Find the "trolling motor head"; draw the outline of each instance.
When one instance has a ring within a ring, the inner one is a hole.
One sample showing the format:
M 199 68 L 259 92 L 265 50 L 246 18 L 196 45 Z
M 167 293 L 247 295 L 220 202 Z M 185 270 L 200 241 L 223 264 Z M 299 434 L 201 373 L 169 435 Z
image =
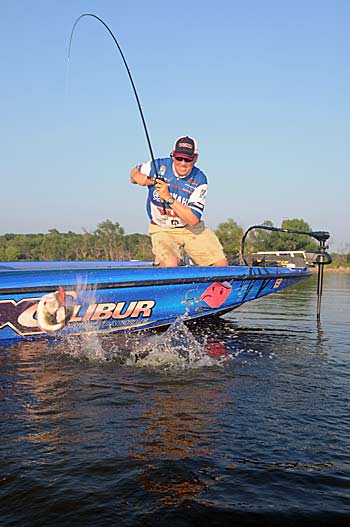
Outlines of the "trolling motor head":
M 326 243 L 330 236 L 329 232 L 325 231 L 316 231 L 308 233 L 310 236 L 318 240 L 319 244 L 318 251 L 311 251 L 307 253 L 311 258 L 312 263 L 321 264 L 325 265 L 331 263 L 332 259 L 330 254 L 326 252 L 328 246 Z
M 330 237 L 330 233 L 326 231 L 314 231 L 307 233 L 308 232 L 303 233 L 315 238 L 316 239 L 320 242 L 319 243 L 323 242 L 325 243 Z

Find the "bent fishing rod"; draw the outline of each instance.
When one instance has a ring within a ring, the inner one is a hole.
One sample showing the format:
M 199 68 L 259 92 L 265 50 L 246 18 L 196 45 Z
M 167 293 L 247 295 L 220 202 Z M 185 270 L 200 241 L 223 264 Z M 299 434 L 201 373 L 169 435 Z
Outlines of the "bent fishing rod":
M 136 100 L 143 126 L 154 169 L 155 175 L 155 180 L 159 180 L 163 181 L 165 179 L 159 176 L 155 161 L 152 147 L 144 116 L 142 108 L 134 82 L 128 65 L 122 50 L 115 36 L 111 30 L 105 22 L 101 18 L 94 14 L 86 13 L 79 16 L 75 22 L 72 29 L 69 42 L 68 57 L 68 63 L 70 62 L 70 58 L 72 41 L 74 32 L 77 25 L 82 18 L 87 17 L 91 17 L 99 21 L 106 29 L 112 38 L 120 54 L 128 75 Z M 163 201 L 163 213 L 166 214 L 165 204 Z

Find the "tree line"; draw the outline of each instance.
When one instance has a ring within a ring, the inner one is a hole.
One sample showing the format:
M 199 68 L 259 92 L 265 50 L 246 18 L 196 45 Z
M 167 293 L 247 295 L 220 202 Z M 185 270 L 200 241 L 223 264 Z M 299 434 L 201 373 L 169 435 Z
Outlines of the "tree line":
M 84 260 L 129 260 L 133 259 L 149 261 L 153 259 L 150 240 L 149 236 L 137 233 L 126 235 L 122 226 L 118 223 L 107 219 L 97 225 L 96 229 L 91 232 L 85 231 L 81 233 L 70 232 L 62 233 L 55 229 L 50 229 L 48 233 L 28 234 L 5 234 L 0 236 L 0 261 L 45 261 L 56 260 L 61 261 Z M 246 238 L 246 254 L 259 251 L 288 250 L 316 250 L 318 246 L 316 241 L 307 236 L 263 230 L 252 230 Z M 226 222 L 220 223 L 215 231 L 222 244 L 227 257 L 231 262 L 238 261 L 240 253 L 240 243 L 244 233 L 243 228 L 232 219 L 228 219 Z M 305 231 L 312 231 L 308 223 L 301 219 L 286 219 L 281 223 L 281 228 Z M 343 263 L 350 264 L 350 254 L 346 255 L 334 255 L 343 258 Z M 262 225 L 274 226 L 270 220 L 266 220 Z
M 98 224 L 95 230 L 91 232 L 85 231 L 79 234 L 71 231 L 62 233 L 55 229 L 51 229 L 45 234 L 41 233 L 35 234 L 7 234 L 0 236 L 0 261 L 49 261 L 56 260 L 61 261 L 84 260 L 127 260 L 131 259 L 152 260 L 152 255 L 150 241 L 148 235 L 136 234 L 125 235 L 124 230 L 118 222 L 114 223 L 109 219 Z

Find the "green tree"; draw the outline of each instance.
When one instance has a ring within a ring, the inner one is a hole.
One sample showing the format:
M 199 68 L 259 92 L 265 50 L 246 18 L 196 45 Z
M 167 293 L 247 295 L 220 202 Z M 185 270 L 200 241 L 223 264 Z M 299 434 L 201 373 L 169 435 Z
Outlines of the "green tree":
M 279 244 L 279 233 L 272 231 L 260 229 L 254 229 L 247 235 L 246 249 L 246 253 L 251 252 L 265 251 L 269 251 L 276 250 L 276 248 Z M 270 220 L 266 220 L 260 225 L 271 227 L 273 227 L 273 222 Z
M 79 260 L 90 260 L 95 259 L 94 246 L 94 241 L 95 239 L 93 234 L 85 230 L 84 230 L 77 240 L 77 248 L 76 246 L 77 258 Z
M 151 242 L 149 236 L 135 233 L 135 234 L 126 235 L 124 238 L 125 247 L 126 251 L 126 256 L 128 259 L 147 260 L 152 260 L 153 258 Z
M 317 250 L 319 244 L 314 239 L 306 235 L 302 235 L 289 233 L 279 233 L 281 245 L 283 242 L 283 250 Z M 311 232 L 312 230 L 309 224 L 302 219 L 287 219 L 282 222 L 281 228 L 285 229 L 296 230 L 306 232 Z
M 60 232 L 56 229 L 49 229 L 48 234 L 44 236 L 42 247 L 42 255 L 45 260 L 57 260 L 59 261 L 66 260 L 66 248 L 64 238 Z
M 26 257 L 27 260 L 41 260 L 43 259 L 42 250 L 43 243 L 45 236 L 42 232 L 37 234 L 32 234 L 26 235 L 28 238 L 28 251 L 29 251 Z
M 16 261 L 18 260 L 20 256 L 20 252 L 18 248 L 17 248 L 13 245 L 8 245 L 6 249 L 5 250 L 5 261 Z
M 237 224 L 233 219 L 229 218 L 226 222 L 220 223 L 215 231 L 223 247 L 225 254 L 229 261 L 233 261 L 238 260 L 240 252 L 240 245 L 241 239 L 243 235 L 243 231 L 242 227 Z
M 265 230 L 255 229 L 248 234 L 247 241 L 249 240 L 249 252 L 268 251 L 274 251 L 283 250 L 287 251 L 300 250 L 317 250 L 318 246 L 317 242 L 312 238 L 306 235 Z M 287 219 L 282 222 L 281 228 L 306 232 L 311 232 L 312 230 L 308 223 L 301 219 Z M 273 227 L 273 223 L 269 220 L 265 220 L 262 225 Z
M 42 238 L 41 235 L 25 234 L 17 234 L 8 244 L 15 247 L 18 253 L 18 260 L 26 260 L 26 261 L 35 259 L 35 249 L 37 249 Z
M 111 260 L 118 260 L 124 258 L 125 248 L 123 240 L 124 238 L 124 230 L 118 222 L 114 223 L 110 220 L 106 220 L 98 224 L 94 232 L 95 240 L 95 253 L 98 259 Z

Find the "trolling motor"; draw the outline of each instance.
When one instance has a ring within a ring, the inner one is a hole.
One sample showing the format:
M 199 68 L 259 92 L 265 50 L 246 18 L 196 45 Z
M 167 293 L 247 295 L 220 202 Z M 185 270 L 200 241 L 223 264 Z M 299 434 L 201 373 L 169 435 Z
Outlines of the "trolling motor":
M 315 239 L 320 243 L 317 251 L 308 251 L 309 262 L 318 265 L 317 282 L 317 320 L 320 319 L 322 291 L 323 287 L 323 277 L 324 265 L 330 264 L 332 260 L 331 255 L 327 252 L 328 246 L 326 243 L 330 236 L 329 232 L 325 231 L 314 231 L 308 232 L 290 229 L 280 228 L 264 225 L 255 225 L 248 228 L 241 239 L 240 252 L 240 263 L 249 266 L 253 263 L 248 263 L 244 255 L 244 245 L 249 232 L 254 229 L 259 229 L 277 232 L 291 233 L 293 234 L 306 235 Z

